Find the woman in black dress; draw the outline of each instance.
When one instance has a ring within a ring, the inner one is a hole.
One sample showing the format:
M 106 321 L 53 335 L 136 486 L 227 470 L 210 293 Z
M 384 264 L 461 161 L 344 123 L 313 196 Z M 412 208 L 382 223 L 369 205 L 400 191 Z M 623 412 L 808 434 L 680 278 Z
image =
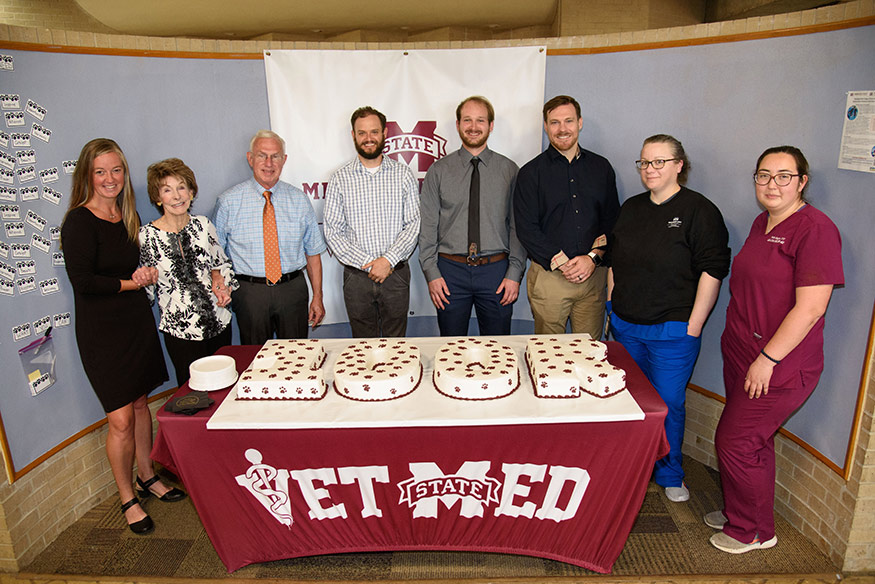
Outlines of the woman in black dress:
M 132 484 L 132 467 L 136 459 L 138 492 L 142 498 L 153 494 L 163 501 L 175 501 L 186 497 L 182 491 L 162 485 L 151 464 L 152 422 L 147 402 L 147 394 L 168 378 L 150 305 L 143 287 L 156 280 L 154 268 L 139 268 L 138 230 L 140 225 L 126 159 L 115 141 L 100 138 L 91 141 L 82 148 L 74 173 L 70 205 L 61 227 L 61 238 L 67 271 L 74 293 L 76 338 L 84 370 L 106 413 L 108 424 L 106 451 L 122 503 L 122 511 L 133 533 L 144 534 L 153 530 L 153 522 L 140 506 Z

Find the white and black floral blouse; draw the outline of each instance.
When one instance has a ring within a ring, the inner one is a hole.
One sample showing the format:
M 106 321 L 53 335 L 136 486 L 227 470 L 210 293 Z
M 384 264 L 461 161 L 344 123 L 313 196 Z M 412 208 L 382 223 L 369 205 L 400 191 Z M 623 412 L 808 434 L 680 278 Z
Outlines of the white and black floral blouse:
M 212 292 L 211 270 L 218 269 L 232 290 L 239 286 L 233 274 L 231 262 L 219 245 L 214 225 L 205 216 L 191 216 L 189 223 L 178 233 L 163 231 L 152 223 L 142 226 L 139 231 L 140 251 L 140 265 L 154 267 L 159 271 L 158 284 L 146 287 L 151 302 L 157 297 L 160 313 L 159 330 L 181 339 L 200 340 L 212 338 L 224 330 L 231 320 L 230 309 L 217 306 L 217 298 Z

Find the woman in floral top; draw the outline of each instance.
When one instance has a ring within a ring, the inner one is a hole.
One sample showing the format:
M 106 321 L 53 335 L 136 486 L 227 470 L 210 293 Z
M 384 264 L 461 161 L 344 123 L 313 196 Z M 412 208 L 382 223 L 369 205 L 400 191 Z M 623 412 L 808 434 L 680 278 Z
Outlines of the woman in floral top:
M 152 164 L 147 171 L 147 186 L 150 199 L 164 213 L 160 218 L 140 228 L 141 265 L 157 269 L 157 284 L 147 288 L 151 300 L 157 297 L 160 313 L 159 330 L 163 333 L 166 349 L 172 360 L 179 387 L 189 379 L 189 364 L 202 357 L 211 355 L 220 347 L 231 344 L 231 312 L 227 307 L 231 300 L 230 292 L 238 286 L 231 268 L 231 263 L 218 243 L 214 226 L 205 216 L 189 216 L 189 208 L 198 190 L 193 171 L 179 159 L 172 158 Z

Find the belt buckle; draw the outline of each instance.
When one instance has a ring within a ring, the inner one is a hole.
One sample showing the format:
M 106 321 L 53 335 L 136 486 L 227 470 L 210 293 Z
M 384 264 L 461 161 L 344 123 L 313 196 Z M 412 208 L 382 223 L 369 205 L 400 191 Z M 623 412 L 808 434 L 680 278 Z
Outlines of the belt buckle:
M 280 283 L 282 280 L 282 275 L 281 278 L 275 282 L 272 283 L 269 279 L 270 278 L 265 277 L 265 284 L 269 287 L 273 287 Z
M 480 265 L 480 255 L 476 252 L 478 252 L 478 247 L 476 243 L 470 243 L 468 251 L 470 251 L 466 257 L 466 264 L 470 266 L 476 266 Z

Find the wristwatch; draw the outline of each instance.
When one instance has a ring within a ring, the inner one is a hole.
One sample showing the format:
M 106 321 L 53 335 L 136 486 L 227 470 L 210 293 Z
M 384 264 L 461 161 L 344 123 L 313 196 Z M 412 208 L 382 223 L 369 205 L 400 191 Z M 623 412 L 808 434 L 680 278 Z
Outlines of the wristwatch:
M 597 268 L 599 266 L 602 264 L 602 258 L 594 251 L 590 251 L 587 255 L 591 258 Z

